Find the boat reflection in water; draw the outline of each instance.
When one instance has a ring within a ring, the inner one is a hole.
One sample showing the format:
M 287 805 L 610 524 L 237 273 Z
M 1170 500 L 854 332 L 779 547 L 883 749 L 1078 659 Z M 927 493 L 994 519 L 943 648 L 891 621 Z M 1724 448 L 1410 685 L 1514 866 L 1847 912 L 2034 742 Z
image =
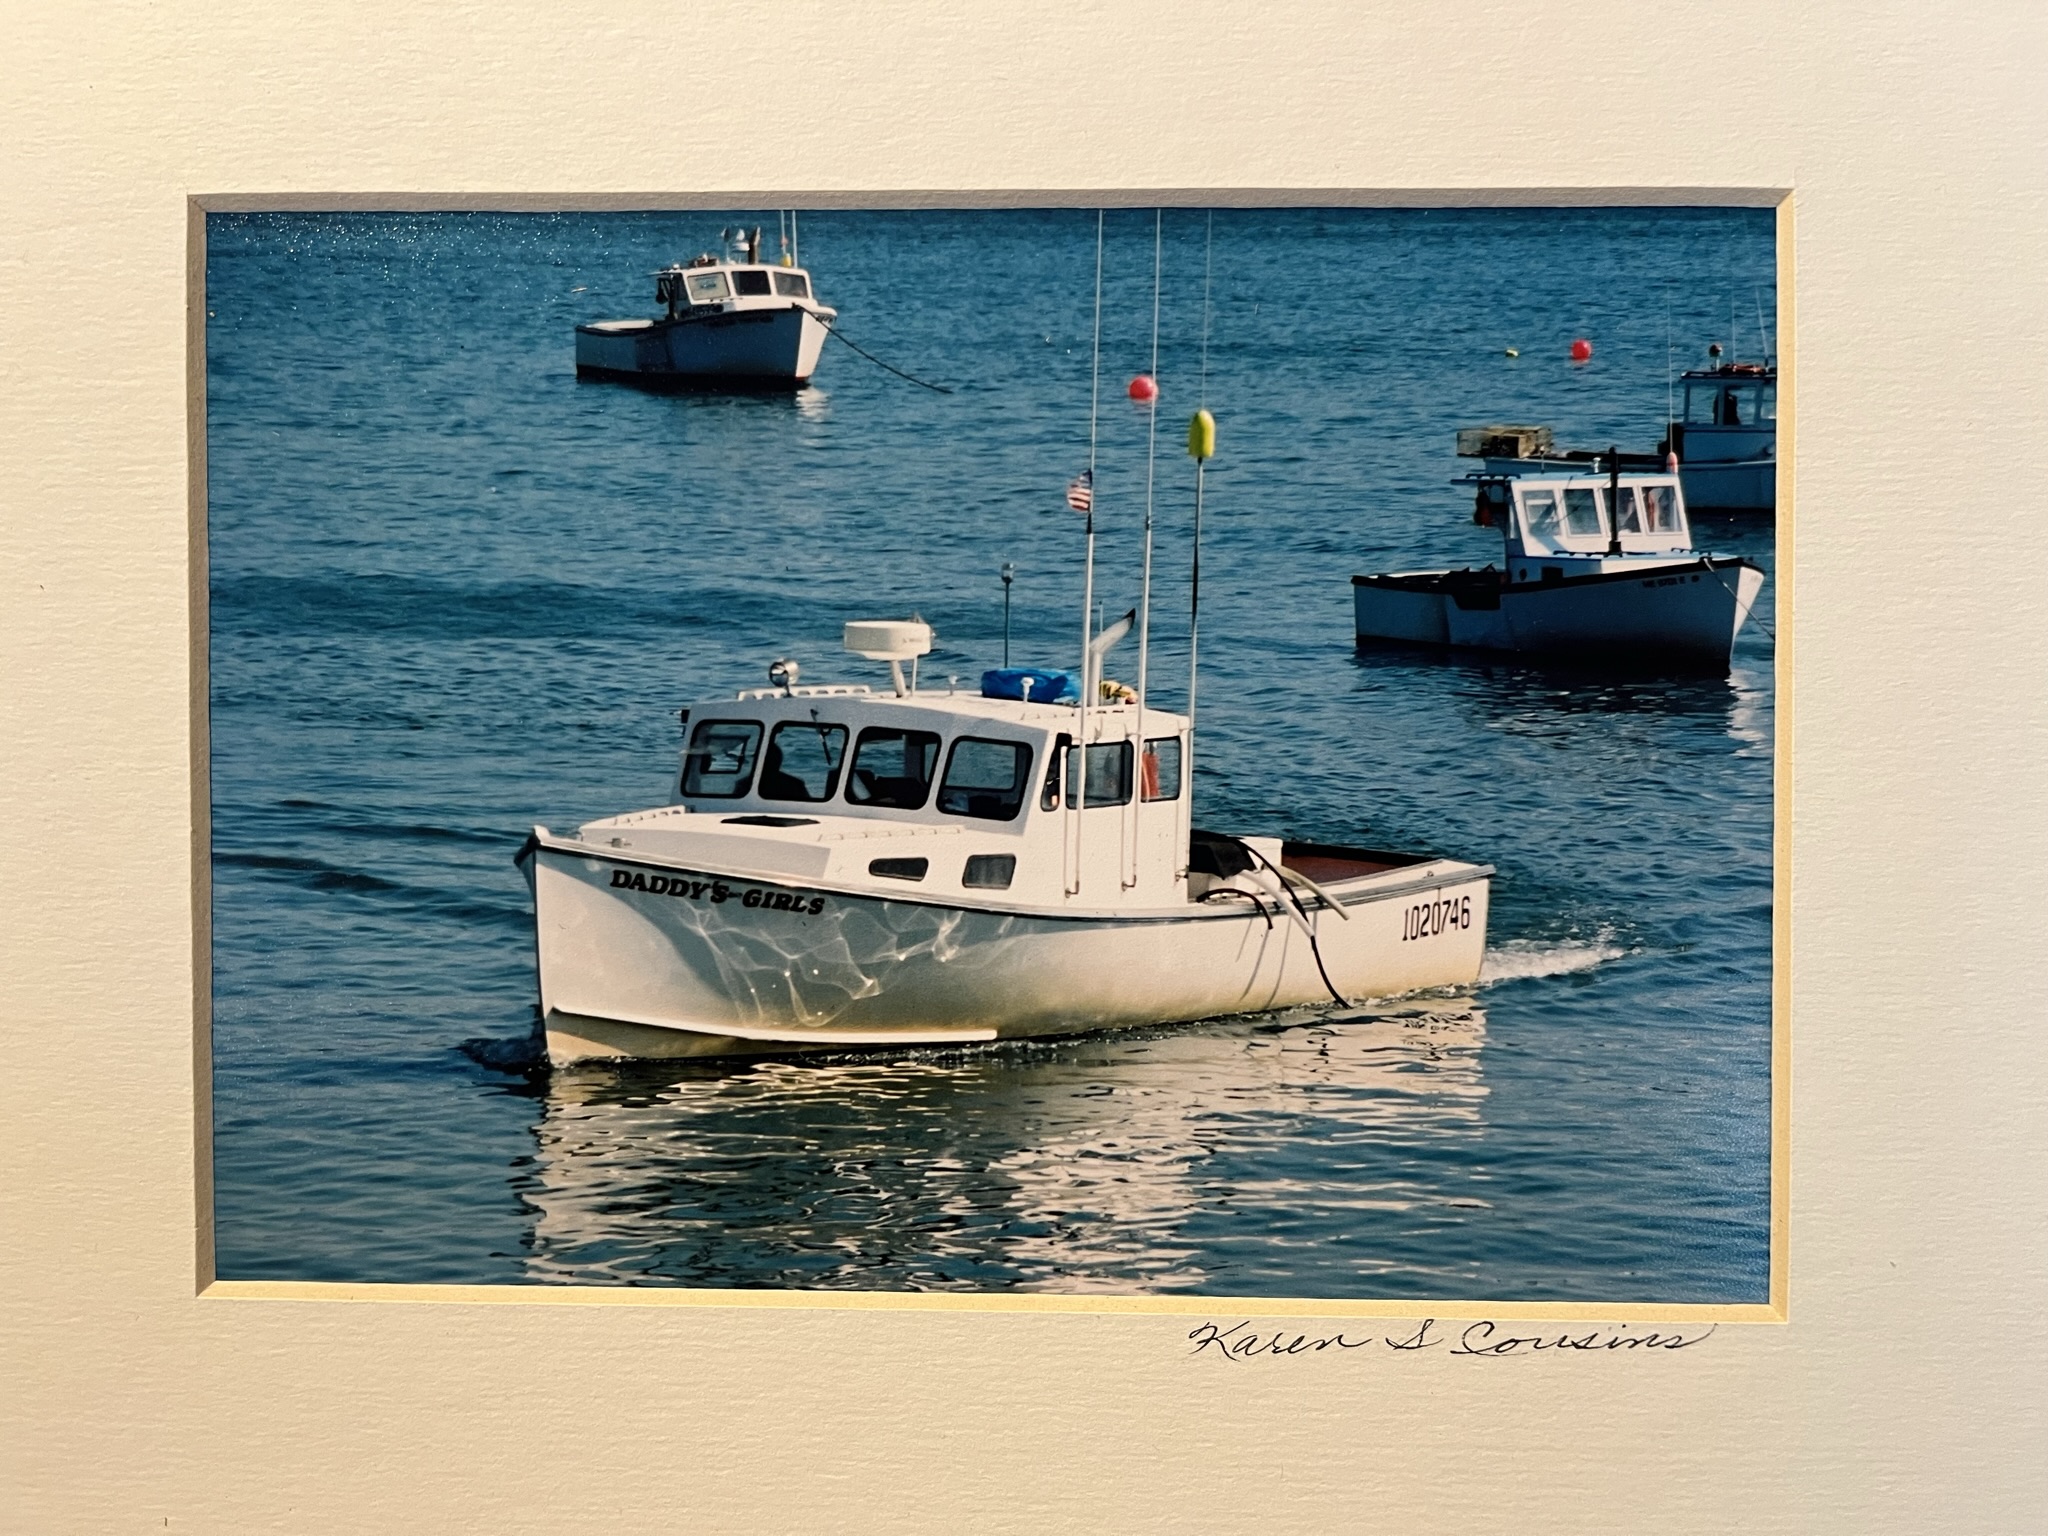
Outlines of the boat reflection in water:
M 808 1288 L 1149 1293 L 1196 1290 L 1300 1294 L 1305 1246 L 1368 1289 L 1379 1267 L 1415 1268 L 1373 1237 L 1376 1224 L 1433 1227 L 1487 1202 L 1470 1191 L 1471 1170 L 1449 1149 L 1478 1142 L 1487 1090 L 1479 1067 L 1485 1015 L 1468 997 L 1435 997 L 1346 1012 L 868 1060 L 734 1064 L 643 1063 L 554 1071 L 546 1086 L 536 1156 L 520 1191 L 537 1212 L 527 1277 L 548 1282 Z

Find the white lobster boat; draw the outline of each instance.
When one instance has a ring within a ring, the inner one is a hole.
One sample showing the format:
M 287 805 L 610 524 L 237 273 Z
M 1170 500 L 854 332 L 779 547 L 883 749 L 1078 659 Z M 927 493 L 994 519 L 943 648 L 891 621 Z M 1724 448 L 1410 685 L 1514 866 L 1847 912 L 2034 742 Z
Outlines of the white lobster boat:
M 1768 364 L 1730 362 L 1680 375 L 1684 398 L 1681 418 L 1670 423 L 1667 438 L 1658 451 L 1676 454 L 1687 501 L 1701 508 L 1754 511 L 1774 510 L 1776 485 L 1776 369 Z
M 628 382 L 655 388 L 794 389 L 806 385 L 814 372 L 836 311 L 817 302 L 808 271 L 798 266 L 760 262 L 760 231 L 751 240 L 656 272 L 656 299 L 665 312 L 657 317 L 596 321 L 576 327 L 576 360 L 578 376 Z
M 917 688 L 914 662 L 931 644 L 929 627 L 918 622 L 848 624 L 848 649 L 891 663 L 894 688 L 796 686 L 792 663 L 770 670 L 779 685 L 688 708 L 676 804 L 590 822 L 567 834 L 536 827 L 519 856 L 535 900 L 540 1002 L 550 1059 L 708 1056 L 944 1046 L 1158 1024 L 1473 982 L 1484 950 L 1491 868 L 1444 857 L 1201 833 L 1190 825 L 1189 720 L 1130 700 L 1103 703 L 1099 675 L 1078 689 L 1065 672 L 989 672 L 977 693 Z
M 1695 551 L 1678 474 L 1623 473 L 1611 463 L 1606 473 L 1475 474 L 1460 481 L 1476 487 L 1475 519 L 1501 528 L 1504 546 L 1501 566 L 1353 576 L 1357 640 L 1464 647 L 1562 657 L 1629 667 L 1648 665 L 1727 669 L 1733 642 L 1761 590 L 1765 572 L 1747 559 Z
M 1724 511 L 1772 511 L 1776 502 L 1776 369 L 1770 364 L 1716 361 L 1711 367 L 1684 372 L 1677 380 L 1683 398 L 1654 453 L 1623 453 L 1618 456 L 1624 471 L 1653 472 L 1675 461 L 1686 501 L 1694 509 Z M 1539 425 L 1491 425 L 1458 431 L 1457 454 L 1482 460 L 1484 474 L 1532 476 L 1591 471 L 1606 464 L 1612 452 L 1556 449 L 1551 428 Z M 1709 349 L 1712 359 L 1721 356 L 1719 343 Z

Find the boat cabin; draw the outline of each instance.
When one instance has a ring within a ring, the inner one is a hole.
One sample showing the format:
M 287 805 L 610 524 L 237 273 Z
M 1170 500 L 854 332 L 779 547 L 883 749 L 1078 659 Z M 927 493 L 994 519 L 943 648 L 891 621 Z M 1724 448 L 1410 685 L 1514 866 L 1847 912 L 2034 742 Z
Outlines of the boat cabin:
M 1689 428 L 1711 427 L 1775 428 L 1775 369 L 1762 364 L 1728 363 L 1709 369 L 1688 371 L 1680 377 L 1684 392 L 1682 423 Z
M 1585 473 L 1531 476 L 1487 475 L 1465 477 L 1475 488 L 1475 519 L 1502 530 L 1511 576 L 1520 581 L 1523 560 L 1562 557 L 1604 560 L 1617 558 L 1690 554 L 1693 546 L 1683 495 L 1676 473 L 1620 475 Z
M 814 302 L 808 271 L 793 267 L 728 261 L 703 255 L 686 265 L 676 264 L 655 273 L 657 302 L 665 306 L 667 319 L 676 320 L 695 313 L 717 313 L 795 300 Z
M 988 697 L 958 689 L 876 692 L 863 685 L 791 686 L 743 691 L 731 699 L 694 704 L 680 713 L 685 731 L 674 805 L 605 824 L 664 823 L 666 831 L 737 836 L 758 849 L 763 841 L 824 847 L 809 872 L 930 892 L 1007 891 L 1020 901 L 1098 906 L 1185 900 L 1188 750 L 1186 717 L 1152 709 L 1105 703 L 1087 711 L 1084 745 L 1078 703 Z
M 708 868 L 776 871 L 940 900 L 972 890 L 995 900 L 1091 909 L 1168 905 L 1188 899 L 1189 726 L 1186 717 L 1105 695 L 1082 710 L 1078 691 L 1059 669 L 1007 669 L 984 674 L 979 688 L 920 689 L 915 662 L 931 648 L 930 628 L 919 620 L 848 624 L 848 650 L 890 664 L 891 686 L 881 691 L 864 684 L 798 685 L 796 664 L 779 660 L 769 671 L 774 685 L 687 707 L 674 805 L 586 825 L 578 835 L 588 842 L 704 859 Z

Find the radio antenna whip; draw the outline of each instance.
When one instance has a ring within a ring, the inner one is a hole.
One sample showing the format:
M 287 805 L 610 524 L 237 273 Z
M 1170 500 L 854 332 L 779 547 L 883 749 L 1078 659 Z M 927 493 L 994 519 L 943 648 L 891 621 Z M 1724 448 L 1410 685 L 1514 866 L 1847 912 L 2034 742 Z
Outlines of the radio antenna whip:
M 1127 889 L 1138 884 L 1139 840 L 1137 825 L 1144 800 L 1144 729 L 1149 677 L 1149 625 L 1154 539 L 1154 470 L 1159 397 L 1157 393 L 1163 245 L 1163 209 L 1155 209 L 1154 295 L 1150 374 L 1155 389 L 1148 402 L 1147 474 L 1143 532 L 1135 750 L 1140 783 L 1138 793 L 1131 798 L 1128 878 L 1123 882 Z
M 1100 356 L 1104 231 L 1104 210 L 1098 208 L 1093 334 L 1089 455 L 1086 477 L 1084 593 L 1082 609 L 1081 687 L 1075 744 L 1070 750 L 1079 755 L 1078 772 L 1074 774 L 1075 792 L 1071 809 L 1074 828 L 1074 866 L 1068 894 L 1079 894 L 1082 882 L 1082 855 L 1081 840 L 1086 792 L 1086 754 L 1089 695 L 1097 686 L 1093 673 L 1091 652 L 1095 547 L 1094 486 L 1098 439 Z

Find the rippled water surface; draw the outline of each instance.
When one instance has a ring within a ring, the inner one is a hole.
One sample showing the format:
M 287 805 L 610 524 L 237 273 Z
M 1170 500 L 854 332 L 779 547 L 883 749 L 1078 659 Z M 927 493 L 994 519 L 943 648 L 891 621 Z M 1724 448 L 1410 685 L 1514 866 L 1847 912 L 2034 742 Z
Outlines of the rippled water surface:
M 1668 333 L 1682 368 L 1713 338 L 1753 355 L 1773 307 L 1771 215 L 1753 211 L 1219 212 L 1206 399 L 1220 421 L 1205 518 L 1198 817 L 1214 828 L 1437 850 L 1497 866 L 1487 973 L 1469 993 L 1057 1043 L 838 1061 L 544 1072 L 532 1066 L 531 913 L 511 856 L 527 829 L 661 803 L 672 780 L 678 704 L 760 682 L 770 657 L 796 655 L 809 681 L 867 677 L 837 646 L 843 620 L 921 612 L 941 637 L 925 673 L 971 676 L 1002 659 L 1002 562 L 1015 562 L 1013 656 L 1063 665 L 1078 625 L 1080 530 L 1059 492 L 1087 456 L 1092 212 L 806 214 L 803 257 L 852 340 L 952 394 L 917 389 L 835 344 L 797 396 L 660 396 L 574 379 L 572 325 L 650 309 L 652 268 L 707 247 L 732 215 L 209 217 L 208 304 L 217 1238 L 224 1277 L 1364 1296 L 1761 1301 L 1767 1281 L 1773 579 L 1726 678 L 1657 680 L 1353 650 L 1352 573 L 1489 559 L 1498 536 L 1470 524 L 1451 433 L 1485 421 L 1548 421 L 1568 444 L 1648 447 L 1662 430 Z M 1151 213 L 1109 216 L 1099 585 L 1112 613 L 1136 600 L 1146 423 L 1120 386 L 1150 361 Z M 1191 472 L 1178 438 L 1200 390 L 1204 215 L 1166 216 L 1156 675 L 1169 708 L 1183 687 Z M 1701 541 L 1774 567 L 1770 524 L 1699 518 Z

